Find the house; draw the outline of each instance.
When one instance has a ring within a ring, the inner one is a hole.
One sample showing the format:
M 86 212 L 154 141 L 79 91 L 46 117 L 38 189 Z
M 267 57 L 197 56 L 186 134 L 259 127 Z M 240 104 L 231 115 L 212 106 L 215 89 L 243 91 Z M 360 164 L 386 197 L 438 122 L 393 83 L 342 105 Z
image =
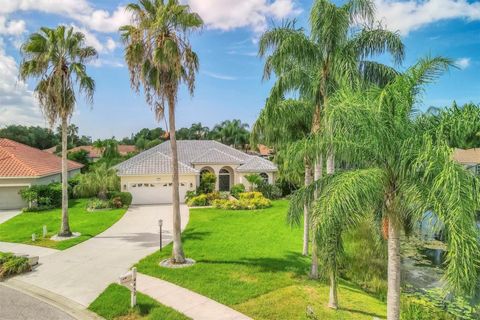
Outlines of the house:
M 458 149 L 458 148 L 454 150 L 453 157 L 456 161 L 463 165 L 468 169 L 472 171 L 478 175 L 480 175 L 480 148 L 464 149 Z
M 248 183 L 244 176 L 253 173 L 257 173 L 270 183 L 274 183 L 277 170 L 276 165 L 269 161 L 260 157 L 250 155 L 216 141 L 208 140 L 177 140 L 180 180 L 180 199 L 183 203 L 187 191 L 195 190 L 200 183 L 201 174 L 208 171 L 215 174 L 217 178 L 216 190 L 227 191 L 235 184 L 241 183 L 248 187 Z M 152 204 L 171 203 L 172 197 L 172 163 L 170 141 L 166 141 L 119 164 L 115 167 L 121 180 L 122 191 L 126 191 L 132 194 L 134 204 Z
M 95 146 L 86 145 L 88 146 L 81 146 L 75 147 L 67 151 L 70 153 L 71 152 L 76 152 L 82 150 L 84 150 L 88 152 L 88 157 L 90 161 L 94 162 L 98 160 L 102 157 L 103 151 L 102 149 L 94 147 Z M 136 147 L 133 145 L 118 145 L 118 150 L 120 155 L 123 156 L 136 151 Z
M 40 184 L 47 184 L 61 181 L 61 158 L 55 155 L 23 144 L 7 139 L 0 139 L 0 209 L 19 209 L 26 205 L 19 195 L 19 191 L 23 188 Z M 68 161 L 69 178 L 79 173 L 83 165 L 72 161 Z

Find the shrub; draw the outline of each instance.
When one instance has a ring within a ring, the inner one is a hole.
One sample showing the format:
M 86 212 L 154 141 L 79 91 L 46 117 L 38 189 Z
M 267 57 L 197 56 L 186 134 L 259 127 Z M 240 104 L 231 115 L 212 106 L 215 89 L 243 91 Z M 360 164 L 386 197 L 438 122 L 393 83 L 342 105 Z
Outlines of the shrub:
M 111 192 L 107 193 L 107 197 L 112 200 L 115 198 L 120 198 L 121 202 L 123 206 L 127 206 L 131 205 L 132 201 L 132 197 L 131 193 L 127 192 L 113 191 L 115 192 Z
M 8 253 L 0 253 L 0 279 L 13 275 L 23 273 L 31 270 L 31 267 L 27 258 L 25 257 L 17 257 L 12 254 Z
M 62 188 L 60 183 L 53 183 L 46 185 L 36 185 L 26 188 L 22 189 L 19 193 L 23 200 L 28 203 L 28 207 L 23 211 L 37 211 L 46 210 L 54 208 L 61 206 L 62 200 Z
M 197 196 L 197 192 L 195 191 L 189 190 L 188 192 L 187 190 L 185 197 L 185 201 L 188 203 L 189 200 L 194 197 Z
M 106 209 L 111 207 L 111 205 L 110 201 L 108 201 L 96 198 L 92 198 L 94 199 L 90 199 L 87 204 L 87 210 L 90 211 L 102 209 Z
M 250 210 L 261 209 L 271 207 L 272 204 L 270 200 L 266 198 L 259 192 L 247 192 L 245 193 L 240 193 L 239 200 L 232 200 L 218 199 L 213 201 L 212 204 L 215 208 L 218 208 L 228 210 Z
M 214 174 L 210 172 L 204 172 L 201 176 L 199 188 L 198 186 L 197 190 L 197 194 L 206 194 L 211 193 L 213 192 L 215 188 L 216 178 L 215 174 Z
M 282 190 L 277 186 L 273 184 L 270 184 L 266 182 L 263 182 L 257 185 L 257 191 L 261 192 L 263 195 L 265 197 L 272 200 L 281 198 L 282 196 Z
M 96 166 L 94 170 L 80 176 L 79 179 L 79 183 L 75 186 L 73 191 L 76 196 L 87 197 L 91 197 L 96 196 L 102 199 L 107 199 L 107 193 L 110 191 L 120 191 L 120 180 L 116 173 L 115 169 L 108 168 L 106 164 L 100 164 L 102 165 Z
M 187 202 L 187 205 L 191 207 L 194 206 L 207 206 L 209 202 L 208 203 L 208 198 L 206 194 L 200 194 L 200 195 L 193 197 Z
M 263 178 L 258 174 L 248 174 L 250 175 L 245 175 L 245 179 L 249 182 L 250 186 L 250 191 L 255 191 L 259 184 L 264 183 L 264 182 Z
M 110 200 L 111 207 L 118 208 L 119 208 L 123 207 L 123 203 L 121 198 L 119 197 L 115 197 Z
M 237 184 L 233 185 L 230 191 L 231 195 L 236 198 L 238 199 L 239 198 L 239 194 L 245 192 L 246 190 L 245 186 L 242 184 Z

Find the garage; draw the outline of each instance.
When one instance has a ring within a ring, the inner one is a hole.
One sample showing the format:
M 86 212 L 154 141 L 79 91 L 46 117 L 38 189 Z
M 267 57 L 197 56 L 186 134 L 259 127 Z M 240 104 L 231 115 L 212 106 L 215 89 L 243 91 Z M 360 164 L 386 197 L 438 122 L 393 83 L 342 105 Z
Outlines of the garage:
M 135 182 L 128 185 L 128 190 L 132 195 L 132 204 L 172 204 L 172 183 L 165 183 Z M 180 202 L 183 204 L 188 187 L 186 183 L 181 182 L 179 190 L 180 192 Z
M 19 192 L 22 188 L 22 186 L 0 186 L 0 209 L 6 210 L 7 209 L 20 209 L 26 206 L 25 202 L 20 198 Z

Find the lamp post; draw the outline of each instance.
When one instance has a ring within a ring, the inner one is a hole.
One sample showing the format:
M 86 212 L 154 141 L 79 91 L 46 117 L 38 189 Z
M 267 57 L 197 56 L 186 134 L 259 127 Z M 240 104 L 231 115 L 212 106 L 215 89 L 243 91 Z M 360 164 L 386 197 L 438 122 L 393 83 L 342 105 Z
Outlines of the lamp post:
M 162 229 L 163 221 L 161 218 L 159 221 L 158 219 L 159 229 L 159 241 L 160 251 L 162 251 Z

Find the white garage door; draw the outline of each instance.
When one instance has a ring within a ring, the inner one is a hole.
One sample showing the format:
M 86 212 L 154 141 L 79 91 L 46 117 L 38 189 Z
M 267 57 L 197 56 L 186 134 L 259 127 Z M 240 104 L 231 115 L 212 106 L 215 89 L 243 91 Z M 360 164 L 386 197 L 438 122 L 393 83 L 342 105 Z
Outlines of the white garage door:
M 26 206 L 26 205 L 18 193 L 22 187 L 0 187 L 0 209 L 19 209 Z
M 136 183 L 131 183 L 129 186 L 129 191 L 132 195 L 132 204 L 170 204 L 172 201 L 172 183 L 145 183 L 140 182 Z M 185 198 L 186 193 L 188 188 L 186 183 L 180 183 L 180 202 L 183 203 Z

